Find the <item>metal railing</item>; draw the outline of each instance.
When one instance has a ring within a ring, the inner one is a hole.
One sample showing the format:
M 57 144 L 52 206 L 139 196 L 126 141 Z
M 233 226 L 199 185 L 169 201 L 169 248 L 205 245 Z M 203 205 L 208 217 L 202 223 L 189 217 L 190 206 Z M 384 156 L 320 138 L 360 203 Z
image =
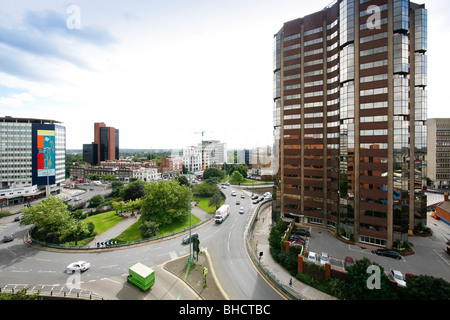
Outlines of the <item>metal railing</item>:
M 55 290 L 53 286 L 50 288 L 46 288 L 46 286 L 35 286 L 31 287 L 27 285 L 6 285 L 1 287 L 0 288 L 0 293 L 6 293 L 15 294 L 21 290 L 26 289 L 26 294 L 29 295 L 38 294 L 38 297 L 44 299 L 73 299 L 96 300 L 105 300 L 104 298 L 98 295 L 88 291 L 84 291 L 80 289 L 76 289 L 60 288 L 59 290 Z

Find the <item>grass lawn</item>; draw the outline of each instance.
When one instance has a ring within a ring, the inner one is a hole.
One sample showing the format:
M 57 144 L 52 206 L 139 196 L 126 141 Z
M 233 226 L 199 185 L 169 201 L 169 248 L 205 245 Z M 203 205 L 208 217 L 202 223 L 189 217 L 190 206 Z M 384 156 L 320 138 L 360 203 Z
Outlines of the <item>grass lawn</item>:
M 139 220 L 131 226 L 116 238 L 121 241 L 137 241 L 142 239 L 139 228 L 141 221 Z M 189 227 L 189 219 L 185 219 L 187 220 L 183 222 L 175 222 L 171 224 L 166 226 L 160 227 L 158 232 L 158 236 L 170 235 L 171 234 L 182 230 Z M 191 214 L 191 225 L 193 226 L 201 221 L 200 219 L 195 216 L 196 215 Z
M 247 179 L 243 179 L 245 180 L 239 184 L 242 185 L 250 186 L 255 185 L 253 186 L 263 185 L 272 184 L 272 181 L 265 182 L 263 181 L 256 181 Z M 236 185 L 238 184 L 234 184 L 229 181 L 231 185 Z
M 112 227 L 116 224 L 124 219 L 124 218 L 115 215 L 115 211 L 107 211 L 109 212 L 102 213 L 95 215 L 89 217 L 84 220 L 86 223 L 90 222 L 94 223 L 95 227 L 94 233 L 95 231 L 98 235 L 104 232 Z
M 193 201 L 199 201 L 198 207 L 199 207 L 210 214 L 215 213 L 216 209 L 215 206 L 209 206 L 210 197 L 205 198 L 197 197 L 193 197 Z

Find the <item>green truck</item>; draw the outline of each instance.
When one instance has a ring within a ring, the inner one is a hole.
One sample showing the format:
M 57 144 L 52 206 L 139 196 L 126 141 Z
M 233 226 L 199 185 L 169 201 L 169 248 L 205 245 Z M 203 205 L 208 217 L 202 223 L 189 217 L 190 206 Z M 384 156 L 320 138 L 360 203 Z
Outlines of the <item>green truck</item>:
M 129 268 L 129 274 L 127 278 L 127 281 L 134 284 L 138 287 L 143 291 L 147 290 L 154 285 L 155 281 L 155 271 L 151 268 L 148 267 L 141 263 L 137 263 Z

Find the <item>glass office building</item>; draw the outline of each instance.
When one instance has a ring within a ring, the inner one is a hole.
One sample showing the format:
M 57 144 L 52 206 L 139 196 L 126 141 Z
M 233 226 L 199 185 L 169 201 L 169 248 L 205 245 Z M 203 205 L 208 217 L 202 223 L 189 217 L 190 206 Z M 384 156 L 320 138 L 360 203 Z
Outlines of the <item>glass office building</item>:
M 338 0 L 318 12 L 285 23 L 279 32 L 274 35 L 274 137 L 278 152 L 277 196 L 274 207 L 284 219 L 321 226 L 342 232 L 358 243 L 391 248 L 397 240 L 407 240 L 408 234 L 421 222 L 426 222 L 426 198 L 424 191 L 426 184 L 426 146 L 427 26 L 427 12 L 424 5 L 418 5 L 405 0 Z

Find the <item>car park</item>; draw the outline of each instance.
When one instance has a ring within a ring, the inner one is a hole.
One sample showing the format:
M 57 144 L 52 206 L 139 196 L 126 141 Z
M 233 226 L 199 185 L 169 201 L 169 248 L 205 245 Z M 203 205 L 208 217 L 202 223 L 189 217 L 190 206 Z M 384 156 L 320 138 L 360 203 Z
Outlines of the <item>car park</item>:
M 3 242 L 10 242 L 14 240 L 14 235 L 12 234 L 8 234 L 7 236 L 6 234 L 3 238 Z
M 196 233 L 191 233 L 191 235 L 186 235 L 188 236 L 183 237 L 182 242 L 183 244 L 187 244 L 193 241 L 194 238 L 198 238 L 198 234 Z
M 76 261 L 78 262 L 74 262 L 68 265 L 66 269 L 67 271 L 73 273 L 77 271 L 83 272 L 89 269 L 91 264 L 85 261 Z
M 397 259 L 398 260 L 400 260 L 402 258 L 400 254 L 397 251 L 388 249 L 376 249 L 378 250 L 372 251 L 376 254 L 381 256 L 385 256 Z
M 325 265 L 326 263 L 330 263 L 330 262 L 329 258 L 328 253 L 322 252 L 321 254 L 320 261 L 321 265 Z
M 403 275 L 400 271 L 392 269 L 390 269 L 389 275 L 391 279 L 397 283 L 400 287 L 406 287 L 406 283 L 405 279 Z

